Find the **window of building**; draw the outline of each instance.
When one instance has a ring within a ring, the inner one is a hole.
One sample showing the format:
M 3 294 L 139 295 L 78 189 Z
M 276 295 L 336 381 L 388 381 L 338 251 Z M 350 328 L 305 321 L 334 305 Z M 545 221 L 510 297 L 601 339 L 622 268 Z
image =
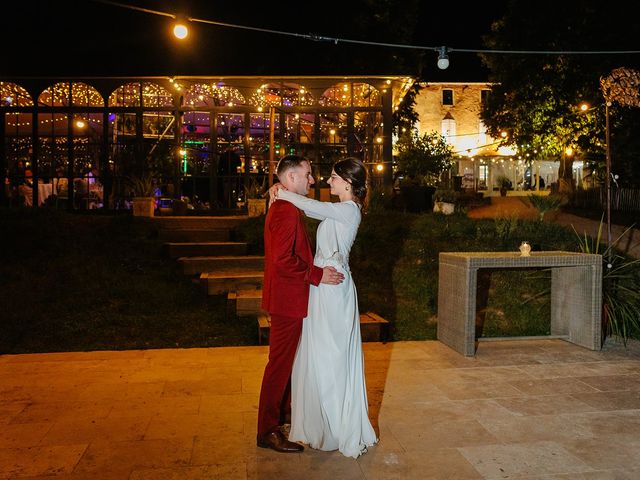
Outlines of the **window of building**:
M 442 104 L 445 105 L 453 105 L 454 103 L 453 94 L 453 90 L 451 89 L 443 89 L 442 92 Z
M 479 146 L 483 146 L 487 144 L 487 140 L 486 127 L 482 121 L 479 122 L 478 131 L 478 142 Z
M 489 97 L 491 91 L 488 89 L 482 89 L 480 92 L 480 101 L 482 105 L 486 105 L 488 101 Z
M 488 165 L 479 165 L 478 174 L 478 178 L 479 182 L 478 184 L 478 188 L 482 189 L 486 189 L 487 188 L 487 184 L 489 171 Z
M 441 134 L 446 137 L 448 142 L 451 143 L 450 137 L 454 137 L 456 134 L 456 122 L 454 118 L 448 113 L 441 122 Z

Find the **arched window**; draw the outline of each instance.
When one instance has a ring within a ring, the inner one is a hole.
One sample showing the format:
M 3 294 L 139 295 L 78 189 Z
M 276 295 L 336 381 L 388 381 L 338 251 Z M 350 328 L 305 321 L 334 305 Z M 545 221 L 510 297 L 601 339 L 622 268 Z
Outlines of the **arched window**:
M 231 106 L 246 105 L 245 99 L 238 89 L 233 87 L 227 86 L 220 82 L 211 84 L 194 84 L 185 92 L 184 104 L 197 107 L 226 106 Z
M 133 82 L 118 87 L 109 97 L 109 106 L 126 107 L 146 107 L 171 108 L 174 104 L 172 95 L 168 90 L 157 84 L 149 82 Z
M 367 83 L 355 82 L 344 82 L 331 87 L 324 92 L 318 103 L 323 106 L 360 106 L 364 107 L 377 106 L 381 106 L 381 96 L 379 91 L 374 87 Z
M 92 86 L 82 82 L 60 82 L 46 88 L 38 97 L 38 104 L 42 106 L 56 107 L 73 106 L 86 106 L 99 107 L 104 106 L 104 100 L 98 91 Z
M 263 85 L 250 97 L 249 104 L 257 106 L 301 106 L 314 104 L 314 99 L 305 87 L 298 84 L 282 82 L 284 83 L 269 83 Z
M 447 113 L 443 119 L 441 123 L 441 134 L 447 138 L 447 142 L 451 144 L 454 139 L 450 137 L 455 137 L 456 133 L 456 122 L 450 113 Z
M 479 121 L 478 130 L 478 144 L 481 148 L 487 144 L 487 134 L 486 129 L 487 131 L 485 124 L 481 121 Z
M 16 107 L 33 106 L 33 100 L 26 89 L 15 83 L 9 82 L 0 82 L 0 107 Z

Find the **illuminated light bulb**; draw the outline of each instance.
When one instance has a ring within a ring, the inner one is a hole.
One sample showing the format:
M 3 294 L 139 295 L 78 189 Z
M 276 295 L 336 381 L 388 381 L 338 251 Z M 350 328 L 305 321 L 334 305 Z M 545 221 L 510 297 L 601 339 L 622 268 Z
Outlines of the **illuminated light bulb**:
M 186 149 L 181 149 L 180 148 L 179 153 L 181 156 L 185 156 L 187 153 Z
M 78 120 L 77 119 L 76 124 L 77 127 L 82 129 L 83 128 L 87 125 L 86 124 L 83 120 Z
M 580 106 L 580 110 L 582 111 L 586 111 L 589 107 L 589 105 L 585 103 L 582 103 Z
M 263 107 L 261 106 L 260 106 L 257 108 L 258 112 L 262 112 L 263 111 Z
M 391 84 L 391 80 L 387 79 L 386 81 L 387 85 L 390 85 Z
M 378 172 L 382 172 L 384 168 L 383 164 L 378 164 L 376 165 L 376 169 Z
M 449 61 L 447 53 L 447 47 L 442 46 L 438 48 L 439 55 L 438 57 L 437 64 L 438 68 L 443 70 L 448 68 L 449 64 Z
M 188 30 L 187 26 L 183 23 L 179 22 L 175 24 L 173 29 L 173 33 L 175 37 L 181 40 L 185 39 L 188 35 Z
M 382 137 L 377 137 L 376 140 L 377 143 L 382 143 L 383 140 Z
M 204 100 L 204 95 L 200 94 L 198 97 L 199 100 L 202 101 Z
M 502 131 L 500 134 L 502 138 L 506 138 L 507 137 L 507 133 L 506 131 Z
M 335 135 L 336 134 L 336 130 L 335 129 L 331 129 L 330 132 L 331 135 Z

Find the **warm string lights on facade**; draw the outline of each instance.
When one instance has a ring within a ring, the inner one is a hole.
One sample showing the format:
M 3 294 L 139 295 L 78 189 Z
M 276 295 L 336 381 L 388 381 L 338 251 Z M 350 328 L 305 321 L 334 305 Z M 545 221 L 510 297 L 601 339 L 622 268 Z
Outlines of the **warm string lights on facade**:
M 382 96 L 393 81 L 385 78 L 383 87 L 377 88 L 367 82 L 349 81 L 323 88 L 316 99 L 304 85 L 282 82 L 266 83 L 256 88 L 247 101 L 238 88 L 225 85 L 221 82 L 197 82 L 184 78 L 167 78 L 165 86 L 156 81 L 136 81 L 122 84 L 104 97 L 91 85 L 80 82 L 58 82 L 46 88 L 32 98 L 25 88 L 11 82 L 0 82 L 0 98 L 7 99 L 0 106 L 6 112 L 8 128 L 32 128 L 31 112 L 10 112 L 13 106 L 28 106 L 41 105 L 45 107 L 138 108 L 143 106 L 144 136 L 164 136 L 169 124 L 164 119 L 174 119 L 176 92 L 184 99 L 184 105 L 193 107 L 246 106 L 256 107 L 258 114 L 251 113 L 250 128 L 268 130 L 270 121 L 263 113 L 270 107 L 291 107 L 311 105 L 339 107 L 381 107 Z M 347 113 L 290 112 L 283 110 L 275 117 L 274 124 L 279 132 L 283 118 L 285 131 L 313 143 L 315 116 L 320 123 L 321 142 L 346 146 Z M 87 143 L 90 130 L 97 134 L 103 131 L 102 120 L 103 112 L 75 114 L 41 112 L 39 116 L 40 132 L 46 135 L 52 125 L 57 124 L 64 128 L 71 120 L 74 130 L 74 142 Z M 354 118 L 356 148 L 381 148 L 385 142 L 383 136 L 379 135 L 383 127 L 380 112 L 355 111 Z M 193 126 L 184 130 L 185 140 L 192 133 L 201 133 L 199 126 L 209 129 L 211 112 L 187 110 L 182 112 L 184 127 Z M 131 113 L 109 113 L 109 129 L 132 133 L 137 127 Z M 228 115 L 228 125 L 236 124 L 239 131 L 245 128 L 244 114 L 235 115 Z M 62 135 L 53 135 L 57 144 L 64 145 L 67 137 L 63 130 Z M 326 135 L 328 128 L 335 131 L 333 142 L 327 142 Z M 249 141 L 264 145 L 264 137 L 255 138 L 249 135 Z M 202 147 L 185 146 L 186 152 L 194 151 L 203 152 Z M 397 82 L 410 83 L 405 76 Z M 12 145 L 21 149 L 16 140 Z M 15 113 L 16 122 L 11 121 Z M 376 161 L 375 166 L 384 163 Z M 28 121 L 16 121 L 23 118 Z M 219 123 L 224 126 L 224 120 Z

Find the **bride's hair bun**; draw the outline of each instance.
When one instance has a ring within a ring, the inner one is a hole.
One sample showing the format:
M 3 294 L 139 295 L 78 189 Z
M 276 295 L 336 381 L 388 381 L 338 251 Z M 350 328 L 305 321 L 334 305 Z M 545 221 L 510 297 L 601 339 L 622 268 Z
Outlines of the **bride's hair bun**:
M 366 168 L 361 160 L 353 157 L 349 157 L 335 163 L 333 169 L 342 179 L 350 183 L 354 199 L 358 204 L 363 205 L 367 194 L 367 172 Z

